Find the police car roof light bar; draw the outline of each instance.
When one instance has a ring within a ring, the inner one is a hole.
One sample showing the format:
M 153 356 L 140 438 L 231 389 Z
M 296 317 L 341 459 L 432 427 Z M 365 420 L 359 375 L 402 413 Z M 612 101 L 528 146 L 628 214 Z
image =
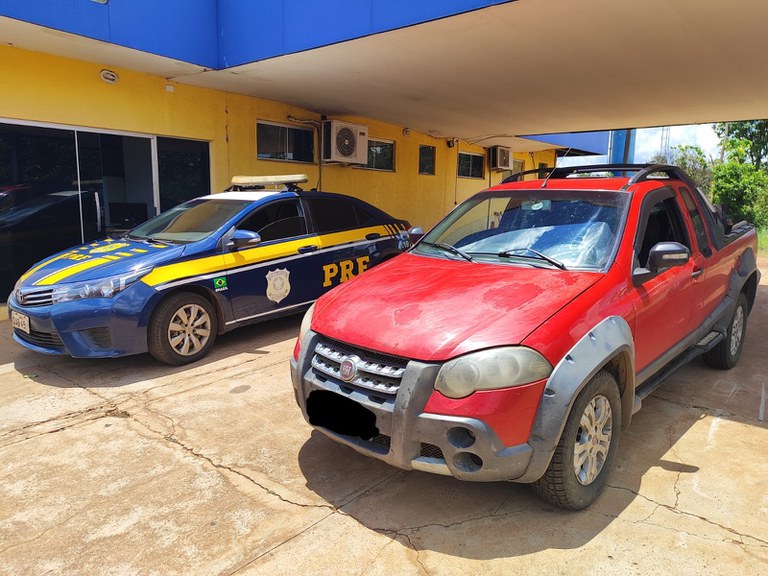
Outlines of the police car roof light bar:
M 305 174 L 294 174 L 290 175 L 266 176 L 233 176 L 230 187 L 227 189 L 232 191 L 254 189 L 263 189 L 267 186 L 277 186 L 284 185 L 286 190 L 296 191 L 302 189 L 296 184 L 308 182 L 308 176 Z

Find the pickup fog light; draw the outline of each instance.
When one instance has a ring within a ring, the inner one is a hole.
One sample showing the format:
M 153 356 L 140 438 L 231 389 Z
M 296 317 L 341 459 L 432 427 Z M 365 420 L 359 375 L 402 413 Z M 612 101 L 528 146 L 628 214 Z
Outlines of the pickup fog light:
M 435 384 L 435 389 L 448 397 L 457 399 L 466 397 L 477 391 L 507 388 L 526 384 L 546 378 L 552 373 L 552 367 L 546 359 L 537 352 L 529 348 L 521 347 L 506 347 L 486 350 L 465 355 L 445 363 L 440 369 Z

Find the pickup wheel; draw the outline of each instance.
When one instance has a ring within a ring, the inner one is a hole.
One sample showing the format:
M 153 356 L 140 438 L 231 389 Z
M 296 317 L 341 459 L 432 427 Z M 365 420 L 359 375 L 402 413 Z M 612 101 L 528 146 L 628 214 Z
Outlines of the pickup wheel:
M 621 428 L 621 406 L 616 378 L 607 371 L 599 371 L 578 396 L 567 419 L 564 429 L 549 466 L 544 475 L 532 484 L 533 490 L 546 500 L 560 507 L 577 510 L 589 506 L 600 494 L 613 465 Z
M 195 362 L 207 354 L 215 339 L 217 332 L 217 317 L 211 303 L 200 295 L 187 292 L 173 294 L 161 301 L 153 313 L 148 328 L 148 346 L 150 354 L 159 361 L 173 365 L 181 365 Z
M 738 298 L 736 306 L 726 334 L 726 337 L 711 350 L 705 353 L 703 357 L 706 364 L 711 367 L 721 369 L 730 369 L 734 367 L 738 361 L 741 354 L 746 333 L 747 321 L 747 302 L 745 294 L 741 293 Z

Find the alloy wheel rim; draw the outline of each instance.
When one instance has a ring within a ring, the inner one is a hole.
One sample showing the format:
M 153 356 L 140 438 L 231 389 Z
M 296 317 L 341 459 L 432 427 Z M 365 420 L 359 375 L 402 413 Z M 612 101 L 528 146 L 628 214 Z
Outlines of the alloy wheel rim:
M 743 333 L 744 319 L 744 311 L 740 305 L 736 310 L 731 328 L 730 351 L 731 356 L 735 356 L 738 352 L 740 346 Z
M 168 331 L 168 341 L 175 352 L 183 356 L 191 356 L 201 351 L 209 340 L 211 331 L 211 318 L 204 308 L 196 304 L 189 304 L 183 306 L 176 311 L 169 324 Z
M 579 483 L 583 485 L 590 485 L 601 472 L 605 464 L 612 438 L 612 412 L 610 403 L 605 396 L 599 395 L 592 399 L 586 407 L 581 417 L 574 447 L 573 464 L 576 477 Z

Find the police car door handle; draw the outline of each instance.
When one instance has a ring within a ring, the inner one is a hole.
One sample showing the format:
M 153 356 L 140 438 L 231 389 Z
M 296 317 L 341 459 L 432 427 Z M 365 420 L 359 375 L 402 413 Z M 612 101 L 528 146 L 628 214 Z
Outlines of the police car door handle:
M 303 246 L 299 248 L 298 247 L 298 252 L 301 253 L 306 253 L 316 251 L 319 247 L 315 245 L 306 245 L 308 246 Z
M 377 233 L 373 232 L 375 233 L 370 233 L 366 235 L 366 239 L 369 240 L 375 240 L 381 237 L 381 233 Z

